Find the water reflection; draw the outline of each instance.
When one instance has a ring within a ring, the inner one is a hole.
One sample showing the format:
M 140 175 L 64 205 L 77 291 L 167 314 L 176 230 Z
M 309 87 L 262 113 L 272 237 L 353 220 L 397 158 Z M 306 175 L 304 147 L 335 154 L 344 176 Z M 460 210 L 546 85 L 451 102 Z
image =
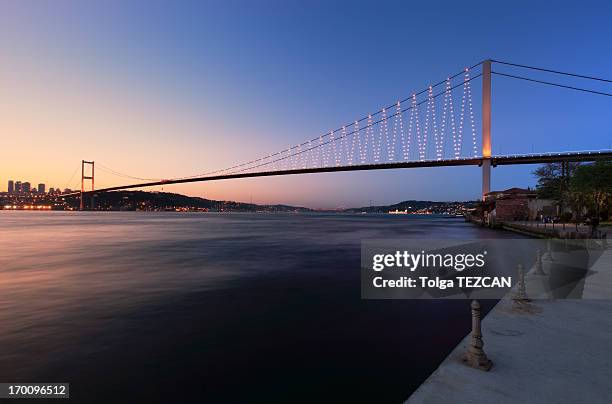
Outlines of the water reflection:
M 0 373 L 5 381 L 70 381 L 72 396 L 80 402 L 178 401 L 205 398 L 213 402 L 254 401 L 321 401 L 374 399 L 378 402 L 401 402 L 430 372 L 468 330 L 470 313 L 465 302 L 361 301 L 359 280 L 360 239 L 369 238 L 486 238 L 515 236 L 475 227 L 455 218 L 357 215 L 232 214 L 0 212 Z

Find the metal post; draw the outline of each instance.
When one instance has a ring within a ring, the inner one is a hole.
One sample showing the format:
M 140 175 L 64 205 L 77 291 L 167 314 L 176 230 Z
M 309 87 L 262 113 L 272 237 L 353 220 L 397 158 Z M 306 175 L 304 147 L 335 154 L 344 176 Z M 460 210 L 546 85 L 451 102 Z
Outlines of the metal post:
M 484 196 L 490 192 L 491 180 L 491 60 L 485 60 L 482 65 L 482 142 L 482 198 L 484 201 Z
M 472 324 L 471 341 L 463 360 L 468 365 L 475 368 L 487 371 L 492 367 L 492 362 L 487 357 L 483 349 L 484 344 L 481 329 L 481 313 L 480 304 L 475 300 L 471 301 Z

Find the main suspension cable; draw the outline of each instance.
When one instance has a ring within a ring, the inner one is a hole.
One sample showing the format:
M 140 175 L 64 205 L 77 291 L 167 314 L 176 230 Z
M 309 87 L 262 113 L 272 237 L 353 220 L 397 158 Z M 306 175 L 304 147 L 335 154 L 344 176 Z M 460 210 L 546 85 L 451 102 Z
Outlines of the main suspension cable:
M 501 61 L 491 59 L 491 62 L 517 67 L 540 71 L 557 74 L 580 78 L 598 81 L 612 83 L 612 80 L 592 76 L 584 75 L 573 73 L 559 71 L 550 69 L 531 66 Z
M 506 77 L 542 84 L 573 90 L 589 93 L 606 96 L 612 97 L 612 93 L 608 93 L 594 90 L 577 87 L 539 80 L 534 79 L 521 76 L 512 75 L 510 74 L 492 71 L 492 74 L 494 74 Z

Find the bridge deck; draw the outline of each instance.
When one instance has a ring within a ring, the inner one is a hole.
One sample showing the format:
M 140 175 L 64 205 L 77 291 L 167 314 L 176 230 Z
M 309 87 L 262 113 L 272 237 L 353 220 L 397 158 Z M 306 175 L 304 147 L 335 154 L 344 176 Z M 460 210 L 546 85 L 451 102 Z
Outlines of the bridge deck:
M 483 157 L 468 158 L 399 162 L 342 166 L 308 168 L 272 171 L 250 172 L 234 173 L 209 176 L 176 179 L 157 181 L 103 188 L 94 191 L 95 193 L 174 184 L 196 182 L 214 181 L 230 179 L 290 175 L 316 173 L 375 170 L 429 167 L 482 165 Z M 498 156 L 491 156 L 492 166 L 529 164 L 538 164 L 554 162 L 576 162 L 606 160 L 612 160 L 612 150 L 596 151 L 537 154 Z M 78 193 L 65 194 L 74 195 Z M 93 192 L 87 191 L 86 194 Z

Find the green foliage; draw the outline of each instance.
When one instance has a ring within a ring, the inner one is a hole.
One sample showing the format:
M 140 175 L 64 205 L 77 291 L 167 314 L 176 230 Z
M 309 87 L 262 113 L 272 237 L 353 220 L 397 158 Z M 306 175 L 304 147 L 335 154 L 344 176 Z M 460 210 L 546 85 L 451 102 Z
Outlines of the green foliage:
M 571 212 L 567 212 L 567 211 L 561 213 L 560 218 L 562 222 L 567 222 L 571 221 L 572 217 L 573 216 Z
M 549 163 L 541 166 L 533 172 L 538 179 L 537 185 L 536 189 L 539 197 L 547 199 L 561 200 L 563 187 L 562 185 L 561 164 L 557 163 Z
M 561 205 L 565 200 L 565 195 L 568 190 L 569 176 L 579 167 L 579 163 L 570 163 L 567 165 L 568 173 L 564 176 L 562 163 L 548 163 L 541 166 L 533 172 L 538 179 L 538 181 L 536 189 L 540 198 L 551 199 L 558 201 Z
M 612 161 L 601 161 L 587 165 L 582 165 L 575 170 L 571 179 L 569 189 L 570 203 L 581 211 L 586 209 L 592 217 L 606 219 L 609 215 L 612 197 Z
M 552 163 L 544 164 L 534 171 L 534 175 L 538 178 L 537 191 L 540 198 L 552 199 L 557 201 L 561 207 L 566 206 L 570 208 L 578 221 L 582 220 L 585 211 L 591 218 L 600 218 L 605 219 L 609 217 L 612 206 L 612 161 L 602 161 L 590 164 L 569 163 L 567 176 L 563 175 L 563 167 L 561 163 Z

